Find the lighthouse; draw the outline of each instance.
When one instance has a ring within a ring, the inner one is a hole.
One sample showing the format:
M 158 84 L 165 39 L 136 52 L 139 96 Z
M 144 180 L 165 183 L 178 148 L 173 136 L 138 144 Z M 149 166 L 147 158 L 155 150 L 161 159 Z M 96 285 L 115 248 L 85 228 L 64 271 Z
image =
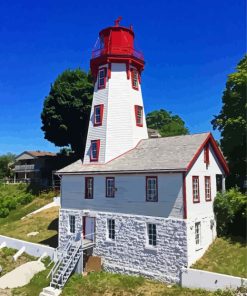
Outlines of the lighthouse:
M 140 140 L 148 138 L 141 88 L 141 75 L 145 65 L 143 54 L 135 49 L 134 44 L 134 32 L 132 26 L 128 28 L 119 25 L 121 18 L 118 18 L 113 26 L 104 29 L 100 31 L 98 39 L 92 52 L 92 57 L 90 63 L 91 70 L 94 80 L 94 92 L 89 125 L 83 164 L 104 164 L 130 150 L 137 146 Z

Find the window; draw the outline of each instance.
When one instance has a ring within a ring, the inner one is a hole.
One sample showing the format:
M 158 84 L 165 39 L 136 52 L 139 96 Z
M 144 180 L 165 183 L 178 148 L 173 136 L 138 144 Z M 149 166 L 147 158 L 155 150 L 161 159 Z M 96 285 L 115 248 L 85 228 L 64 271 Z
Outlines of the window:
M 90 157 L 90 161 L 98 161 L 99 154 L 100 144 L 100 140 L 92 140 L 91 142 Z
M 217 192 L 222 192 L 223 190 L 223 176 L 220 174 L 216 174 L 216 188 Z
M 151 246 L 156 246 L 157 244 L 157 237 L 156 224 L 150 224 L 146 225 L 149 227 L 147 227 L 148 233 L 148 245 Z
M 113 219 L 109 219 L 107 220 L 108 234 L 108 239 L 115 240 L 115 220 Z
M 132 83 L 132 87 L 133 89 L 138 90 L 138 73 L 136 69 L 132 69 L 131 73 Z
M 199 189 L 199 177 L 197 176 L 193 176 L 192 179 L 192 183 L 193 197 L 193 201 L 194 203 L 198 203 L 200 202 Z
M 146 177 L 146 201 L 157 202 L 158 200 L 158 189 L 157 178 L 156 176 L 152 176 L 150 177 Z
M 135 114 L 136 122 L 136 126 L 142 127 L 143 125 L 143 107 L 141 106 L 135 105 Z
M 211 183 L 210 176 L 205 176 L 205 200 L 207 201 L 211 201 Z
M 201 239 L 201 224 L 200 222 L 196 222 L 195 225 L 195 243 L 197 246 L 200 245 Z
M 114 197 L 115 195 L 115 178 L 113 177 L 107 177 L 106 180 L 106 197 Z
M 205 162 L 208 166 L 209 162 L 209 145 L 207 145 L 204 149 L 204 164 Z
M 93 177 L 85 177 L 85 198 L 88 199 L 93 199 L 93 191 L 94 181 Z
M 102 104 L 100 105 L 98 105 L 94 106 L 94 126 L 100 126 L 102 125 L 103 115 L 103 111 L 104 105 Z
M 75 216 L 71 215 L 69 217 L 69 225 L 70 233 L 75 233 Z
M 106 87 L 106 68 L 101 68 L 100 70 L 99 68 L 98 79 L 98 89 L 101 89 Z

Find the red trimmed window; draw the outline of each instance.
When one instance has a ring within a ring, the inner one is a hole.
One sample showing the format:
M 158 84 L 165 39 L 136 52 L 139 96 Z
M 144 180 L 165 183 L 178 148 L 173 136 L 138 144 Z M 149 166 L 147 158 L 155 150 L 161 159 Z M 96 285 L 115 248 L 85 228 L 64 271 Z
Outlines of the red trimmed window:
M 104 106 L 105 105 L 102 104 L 94 106 L 94 126 L 101 126 L 102 124 L 103 118 L 103 114 Z
M 192 183 L 193 199 L 193 203 L 198 203 L 200 202 L 199 187 L 199 176 L 192 176 Z
M 208 166 L 209 162 L 209 145 L 207 145 L 204 149 L 204 164 L 205 162 Z
M 136 126 L 143 127 L 143 107 L 141 106 L 135 105 L 135 114 L 136 122 Z
M 102 89 L 106 87 L 106 78 L 107 74 L 106 76 L 107 72 L 105 66 L 104 68 L 100 68 L 98 72 L 98 89 Z
M 146 201 L 153 202 L 157 202 L 158 200 L 158 180 L 157 176 L 150 176 L 146 177 Z
M 205 200 L 207 201 L 211 201 L 211 181 L 210 176 L 205 176 Z
M 136 69 L 132 69 L 131 72 L 132 88 L 136 90 L 137 90 L 139 89 L 138 84 L 138 71 Z
M 111 198 L 115 197 L 115 178 L 113 177 L 106 177 L 106 197 L 111 197 Z
M 94 180 L 93 177 L 85 177 L 85 199 L 93 199 Z
M 93 140 L 91 141 L 90 156 L 90 161 L 98 161 L 99 156 L 100 144 L 100 140 Z

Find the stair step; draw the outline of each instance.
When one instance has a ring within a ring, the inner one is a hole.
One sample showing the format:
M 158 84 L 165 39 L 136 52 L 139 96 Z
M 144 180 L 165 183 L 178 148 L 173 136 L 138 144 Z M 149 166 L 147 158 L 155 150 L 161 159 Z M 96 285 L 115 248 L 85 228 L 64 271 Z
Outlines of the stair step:
M 54 288 L 49 286 L 50 287 L 43 288 L 43 290 L 40 294 L 40 296 L 58 296 L 60 295 L 62 291 L 59 289 Z

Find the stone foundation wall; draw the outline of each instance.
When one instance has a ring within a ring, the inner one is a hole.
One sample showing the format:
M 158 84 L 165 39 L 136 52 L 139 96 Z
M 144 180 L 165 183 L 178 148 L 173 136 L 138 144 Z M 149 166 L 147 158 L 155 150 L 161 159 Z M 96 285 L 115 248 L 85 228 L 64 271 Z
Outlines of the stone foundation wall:
M 166 282 L 179 282 L 180 271 L 182 267 L 187 267 L 187 230 L 186 221 L 178 219 L 158 218 L 154 217 L 133 215 L 105 213 L 101 212 L 95 212 L 90 214 L 96 218 L 96 246 L 94 247 L 93 254 L 102 258 L 103 268 L 107 271 L 115 273 L 119 273 L 141 275 L 161 281 Z M 82 227 L 82 211 L 78 210 L 60 209 L 59 232 L 59 246 L 65 245 L 70 235 L 69 230 L 69 215 L 75 215 L 76 219 L 76 232 L 73 236 L 77 238 L 81 237 Z M 157 234 L 157 247 L 148 246 L 147 223 L 151 223 L 156 224 Z M 109 240 L 107 234 L 107 219 L 115 219 L 115 240 Z
M 130 215 L 126 215 L 106 213 L 97 213 L 96 226 L 96 246 L 94 249 L 94 255 L 102 257 L 104 269 L 111 272 L 130 274 L 137 274 L 142 275 L 162 281 L 169 282 L 179 282 L 180 271 L 182 267 L 187 266 L 187 260 L 186 221 L 180 220 Z M 156 224 L 157 232 L 157 247 L 151 247 L 147 245 L 147 223 L 152 223 Z M 115 219 L 115 224 L 116 236 L 114 241 L 107 240 L 107 219 Z
M 82 216 L 81 211 L 77 210 L 65 209 L 60 209 L 59 220 L 59 248 L 61 245 L 61 247 L 65 246 L 69 239 L 69 237 L 73 237 L 75 239 L 79 239 L 81 238 L 82 228 Z M 75 216 L 75 233 L 73 234 L 70 233 L 69 218 L 70 214 Z

